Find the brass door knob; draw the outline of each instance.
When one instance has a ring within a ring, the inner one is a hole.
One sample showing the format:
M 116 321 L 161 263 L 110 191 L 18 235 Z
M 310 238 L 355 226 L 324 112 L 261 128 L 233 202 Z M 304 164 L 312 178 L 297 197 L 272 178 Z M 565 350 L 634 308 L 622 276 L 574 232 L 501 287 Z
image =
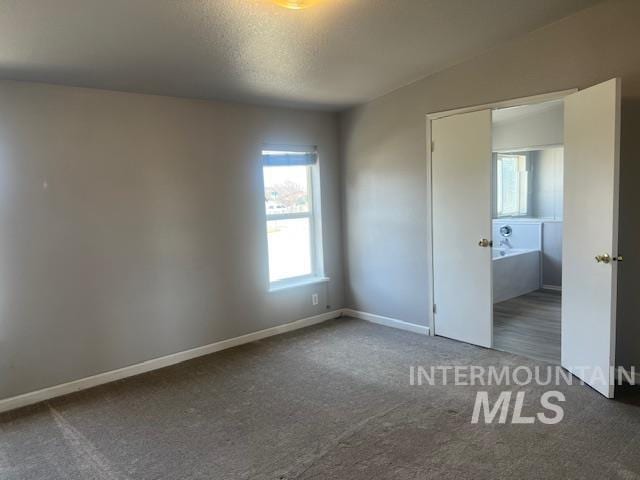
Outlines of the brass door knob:
M 606 254 L 601 255 L 597 255 L 595 258 L 596 262 L 600 263 L 604 263 L 607 264 L 611 262 L 611 258 L 610 255 L 605 253 Z
M 493 246 L 493 242 L 485 238 L 482 238 L 478 243 L 479 246 L 482 247 L 491 247 Z

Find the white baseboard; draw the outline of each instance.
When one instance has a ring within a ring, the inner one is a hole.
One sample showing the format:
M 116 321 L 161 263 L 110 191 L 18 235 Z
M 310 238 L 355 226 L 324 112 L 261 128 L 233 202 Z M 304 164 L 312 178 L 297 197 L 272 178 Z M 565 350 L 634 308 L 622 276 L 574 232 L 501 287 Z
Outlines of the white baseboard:
M 283 333 L 314 325 L 341 316 L 342 310 L 333 311 L 240 336 L 146 361 L 118 369 L 20 395 L 0 400 L 0 413 L 93 387 L 162 368 L 176 364 L 195 358 Z
M 348 309 L 343 309 L 343 315 L 352 317 L 378 324 L 390 327 L 409 331 L 420 334 L 429 335 L 429 327 L 415 324 L 392 318 L 369 313 L 359 311 L 346 308 Z
M 551 285 L 543 285 L 542 288 L 543 290 L 558 291 L 562 291 L 562 287 L 561 286 Z

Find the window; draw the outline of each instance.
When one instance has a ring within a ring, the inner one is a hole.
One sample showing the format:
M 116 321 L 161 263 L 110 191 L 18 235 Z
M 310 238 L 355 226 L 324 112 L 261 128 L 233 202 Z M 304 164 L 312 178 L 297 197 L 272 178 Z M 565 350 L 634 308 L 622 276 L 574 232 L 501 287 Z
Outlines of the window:
M 313 187 L 317 166 L 317 156 L 315 152 L 294 152 L 267 150 L 262 152 L 263 163 L 264 191 L 268 248 L 269 279 L 272 286 L 276 286 L 311 279 L 317 275 L 316 230 L 316 219 Z
M 529 203 L 528 199 L 529 191 L 529 183 L 528 160 L 525 154 L 498 153 L 496 157 L 496 195 L 497 207 L 496 212 L 498 217 L 511 216 L 527 216 L 529 213 Z

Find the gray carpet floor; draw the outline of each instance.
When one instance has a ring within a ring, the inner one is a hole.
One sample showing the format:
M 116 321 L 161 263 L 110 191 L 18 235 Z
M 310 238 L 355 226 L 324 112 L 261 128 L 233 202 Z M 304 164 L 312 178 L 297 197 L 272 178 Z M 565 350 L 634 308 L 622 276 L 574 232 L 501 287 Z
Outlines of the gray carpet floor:
M 443 339 L 422 336 L 350 319 L 338 319 L 321 325 L 264 340 L 6 414 L 0 415 L 0 478 L 25 480 L 250 479 L 288 480 L 299 479 L 413 479 L 640 479 L 640 394 L 632 388 L 622 391 L 616 401 L 609 401 L 584 385 L 560 387 L 566 396 L 564 420 L 556 425 L 471 424 L 476 390 L 488 390 L 492 400 L 505 387 L 437 386 L 410 386 L 409 366 L 456 365 L 502 366 L 533 365 L 530 359 Z M 547 387 L 506 387 L 526 391 L 525 413 L 538 411 L 539 397 Z

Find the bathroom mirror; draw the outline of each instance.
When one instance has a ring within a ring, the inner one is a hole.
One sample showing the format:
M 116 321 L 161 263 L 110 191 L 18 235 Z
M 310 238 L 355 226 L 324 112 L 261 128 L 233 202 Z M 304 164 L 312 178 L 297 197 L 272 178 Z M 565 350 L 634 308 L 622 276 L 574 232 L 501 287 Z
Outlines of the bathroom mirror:
M 563 146 L 557 146 L 531 148 L 515 152 L 493 152 L 493 218 L 530 218 L 561 221 L 563 216 L 562 208 L 563 172 Z

